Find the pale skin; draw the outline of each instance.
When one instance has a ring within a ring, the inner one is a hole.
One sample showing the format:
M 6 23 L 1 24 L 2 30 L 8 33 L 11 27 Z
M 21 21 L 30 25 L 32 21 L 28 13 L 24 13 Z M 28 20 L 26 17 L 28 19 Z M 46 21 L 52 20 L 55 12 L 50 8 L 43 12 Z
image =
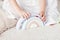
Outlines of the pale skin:
M 20 14 L 20 16 L 27 19 L 28 18 L 30 17 L 30 13 L 25 11 L 21 8 L 19 6 L 16 2 L 16 0 L 10 0 L 10 2 L 16 10 L 18 14 L 19 12 Z M 44 22 L 46 19 L 45 12 L 46 4 L 46 0 L 41 0 L 40 5 L 41 8 L 39 16 L 40 15 L 41 16 L 41 20 Z

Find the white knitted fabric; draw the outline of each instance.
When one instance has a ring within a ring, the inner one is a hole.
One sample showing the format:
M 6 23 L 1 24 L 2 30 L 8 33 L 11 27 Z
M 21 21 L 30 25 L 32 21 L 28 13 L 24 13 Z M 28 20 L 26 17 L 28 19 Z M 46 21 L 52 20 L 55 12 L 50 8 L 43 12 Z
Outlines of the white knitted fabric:
M 30 12 L 32 15 L 33 16 L 34 15 L 38 15 L 40 11 L 40 9 L 39 0 L 16 0 L 17 4 L 26 11 Z M 57 0 L 46 0 L 46 6 L 47 4 L 46 9 L 46 14 L 47 14 L 52 17 L 57 18 L 55 17 L 59 18 L 57 17 L 59 13 L 58 14 L 57 5 Z M 10 15 L 10 17 L 15 18 L 15 17 L 19 17 L 19 15 L 14 8 L 13 8 L 11 3 L 9 1 L 11 0 L 4 0 L 3 7 L 3 9 L 7 11 L 8 12 L 10 13 L 7 15 Z
M 46 25 L 57 23 L 59 16 L 58 18 L 59 14 L 59 13 L 57 9 L 57 0 L 46 0 L 46 4 L 47 2 L 46 7 L 46 14 L 47 20 L 46 18 L 47 22 Z M 31 13 L 31 16 L 35 16 L 39 14 L 40 10 L 39 0 L 16 0 L 17 4 L 26 11 Z M 4 9 L 9 12 L 9 15 L 7 15 L 11 18 L 18 18 L 19 16 L 17 12 L 16 13 L 16 9 L 15 11 L 14 9 L 10 3 L 9 0 L 5 0 L 3 5 L 3 9 Z

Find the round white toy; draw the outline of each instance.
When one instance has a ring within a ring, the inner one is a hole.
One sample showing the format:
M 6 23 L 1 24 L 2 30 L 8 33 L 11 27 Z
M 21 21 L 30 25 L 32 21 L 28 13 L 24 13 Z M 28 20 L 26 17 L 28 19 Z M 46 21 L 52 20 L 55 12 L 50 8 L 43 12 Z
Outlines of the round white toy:
M 24 22 L 22 22 L 23 20 L 20 19 L 17 23 L 16 28 L 19 29 L 21 28 L 23 31 L 24 29 L 31 29 L 31 28 L 42 27 L 43 26 L 43 23 L 39 17 L 31 17 L 31 18 L 29 18 L 28 20 L 25 20 Z M 21 23 L 22 22 L 22 23 Z M 22 23 L 23 23 L 23 24 Z

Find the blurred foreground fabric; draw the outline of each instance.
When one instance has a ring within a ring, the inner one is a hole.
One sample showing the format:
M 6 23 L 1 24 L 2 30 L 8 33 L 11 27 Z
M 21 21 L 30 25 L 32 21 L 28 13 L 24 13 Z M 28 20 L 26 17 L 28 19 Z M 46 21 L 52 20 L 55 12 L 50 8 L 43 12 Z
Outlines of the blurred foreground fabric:
M 9 28 L 11 28 L 11 27 L 15 26 L 16 22 L 18 21 L 14 19 L 10 19 L 6 17 L 8 16 L 4 13 L 7 13 L 5 12 L 1 9 L 0 10 L 0 33 L 1 33 Z
M 16 30 L 15 25 L 17 21 L 16 19 L 9 19 L 9 18 L 7 18 L 6 14 L 3 13 L 6 13 L 1 7 L 2 4 L 0 5 L 0 33 L 2 33 L 0 36 L 0 40 L 60 40 L 60 24 L 57 24 L 53 26 L 39 27 L 34 29 L 28 29 L 28 30 L 24 30 L 22 31 L 22 30 L 20 30 L 18 31 Z M 9 28 L 11 28 L 10 30 Z M 0 2 L 1 3 L 1 2 Z M 60 10 L 60 9 L 59 9 Z M 13 28 L 12 28 L 13 27 Z M 9 30 L 8 29 L 9 29 Z M 7 31 L 6 30 L 7 30 Z M 5 31 L 5 32 L 4 31 Z M 3 33 L 4 32 L 4 33 Z

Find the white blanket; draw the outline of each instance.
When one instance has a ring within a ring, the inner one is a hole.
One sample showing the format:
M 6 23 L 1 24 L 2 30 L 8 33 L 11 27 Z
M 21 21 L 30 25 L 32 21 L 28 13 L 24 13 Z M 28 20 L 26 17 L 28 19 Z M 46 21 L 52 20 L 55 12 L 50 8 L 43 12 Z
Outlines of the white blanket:
M 14 27 L 17 21 L 17 20 L 10 18 L 8 18 L 6 14 L 8 12 L 5 12 L 1 7 L 0 12 L 0 34 L 4 32 L 9 29 Z
M 58 21 L 59 16 L 58 18 L 59 14 L 59 13 L 57 9 L 57 0 L 46 0 L 47 5 L 46 8 L 46 14 L 47 20 L 48 20 L 46 25 L 53 24 L 53 23 L 57 23 Z M 38 3 L 38 1 L 32 0 L 34 1 L 30 0 L 26 1 L 22 0 L 16 0 L 16 1 L 20 7 L 21 6 L 24 10 L 25 8 L 25 11 L 27 11 L 31 13 L 32 15 L 32 16 L 37 14 L 38 13 L 40 9 L 39 10 L 39 5 L 37 5 Z M 14 10 L 14 6 L 13 8 L 10 2 L 9 1 L 11 0 L 5 0 L 3 5 L 3 9 L 7 11 L 8 13 L 9 11 L 8 17 L 11 18 L 17 18 L 18 20 L 19 16 L 20 18 L 19 13 L 17 13 L 15 9 Z M 32 6 L 31 4 L 32 2 Z M 34 14 L 33 15 L 33 13 L 34 13 Z

